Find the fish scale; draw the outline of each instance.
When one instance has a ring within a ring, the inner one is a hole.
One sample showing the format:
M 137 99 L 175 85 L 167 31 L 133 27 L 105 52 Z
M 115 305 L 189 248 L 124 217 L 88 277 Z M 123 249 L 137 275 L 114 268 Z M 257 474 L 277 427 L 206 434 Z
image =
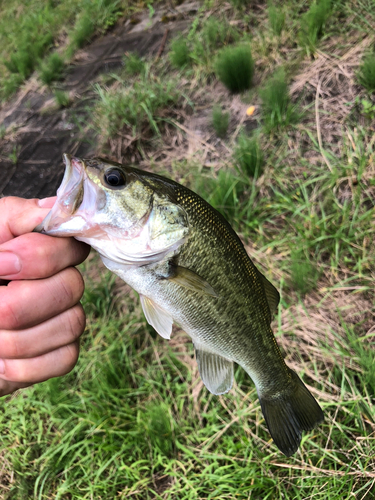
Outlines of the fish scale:
M 300 443 L 303 430 L 310 430 L 323 420 L 322 410 L 296 373 L 285 364 L 271 328 L 271 321 L 279 303 L 279 294 L 272 284 L 260 273 L 247 254 L 242 242 L 226 220 L 204 200 L 192 191 L 173 181 L 157 175 L 103 159 L 82 160 L 65 155 L 66 170 L 55 206 L 36 230 L 55 236 L 72 236 L 89 244 L 98 251 L 105 265 L 137 291 L 147 320 L 163 338 L 170 339 L 173 323 L 178 324 L 193 340 L 199 372 L 208 390 L 215 394 L 223 394 L 231 389 L 233 382 L 233 362 L 239 363 L 255 383 L 264 417 L 274 442 L 285 455 L 289 456 L 296 451 Z

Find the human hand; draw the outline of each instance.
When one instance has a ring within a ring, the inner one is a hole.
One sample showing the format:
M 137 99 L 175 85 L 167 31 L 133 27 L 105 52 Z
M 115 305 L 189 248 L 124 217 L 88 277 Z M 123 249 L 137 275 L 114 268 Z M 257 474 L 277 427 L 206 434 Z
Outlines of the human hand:
M 85 327 L 85 314 L 79 302 L 84 290 L 84 282 L 78 270 L 72 267 L 84 261 L 89 252 L 89 246 L 71 238 L 55 238 L 45 235 L 31 232 L 44 218 L 54 203 L 55 197 L 42 200 L 8 197 L 0 199 L 0 280 L 11 280 L 6 286 L 0 286 L 0 397 L 20 388 L 68 373 L 74 366 L 78 358 L 79 350 L 79 338 Z

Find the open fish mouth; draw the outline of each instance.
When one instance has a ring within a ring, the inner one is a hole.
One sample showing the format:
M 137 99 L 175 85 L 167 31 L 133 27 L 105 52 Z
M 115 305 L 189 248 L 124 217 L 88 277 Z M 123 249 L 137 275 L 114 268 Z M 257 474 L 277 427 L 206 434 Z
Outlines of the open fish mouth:
M 86 210 L 82 210 L 84 203 L 88 207 L 90 201 L 93 201 L 90 195 L 91 200 L 87 200 L 88 195 L 87 190 L 84 185 L 87 178 L 84 162 L 65 153 L 63 157 L 65 164 L 65 172 L 60 186 L 57 191 L 57 199 L 54 205 L 43 221 L 33 231 L 51 235 L 62 236 L 75 235 L 82 231 L 82 229 L 86 222 L 84 215 Z M 81 208 L 79 215 L 76 212 Z

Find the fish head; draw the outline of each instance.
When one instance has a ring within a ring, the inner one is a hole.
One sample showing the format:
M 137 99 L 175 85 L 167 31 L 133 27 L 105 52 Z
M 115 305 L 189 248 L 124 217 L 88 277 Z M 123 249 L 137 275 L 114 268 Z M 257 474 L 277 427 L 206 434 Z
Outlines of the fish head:
M 189 231 L 189 226 L 186 212 L 163 189 L 163 185 L 150 181 L 146 175 L 142 175 L 142 171 L 100 158 L 88 159 L 80 159 L 64 154 L 65 173 L 57 194 L 56 202 L 44 220 L 33 231 L 60 237 L 74 237 L 91 245 L 104 257 L 112 261 L 129 265 L 143 265 L 161 260 L 170 252 L 175 252 L 180 245 L 185 242 Z

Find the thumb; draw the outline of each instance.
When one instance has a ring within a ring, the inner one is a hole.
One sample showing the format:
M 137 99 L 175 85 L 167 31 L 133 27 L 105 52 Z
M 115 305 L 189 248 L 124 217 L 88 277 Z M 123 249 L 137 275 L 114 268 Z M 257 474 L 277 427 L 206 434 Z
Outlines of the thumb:
M 41 200 L 35 199 L 26 199 L 15 197 L 5 197 L 0 199 L 0 244 L 20 235 L 31 232 L 46 216 L 53 205 L 56 198 L 54 197 Z

